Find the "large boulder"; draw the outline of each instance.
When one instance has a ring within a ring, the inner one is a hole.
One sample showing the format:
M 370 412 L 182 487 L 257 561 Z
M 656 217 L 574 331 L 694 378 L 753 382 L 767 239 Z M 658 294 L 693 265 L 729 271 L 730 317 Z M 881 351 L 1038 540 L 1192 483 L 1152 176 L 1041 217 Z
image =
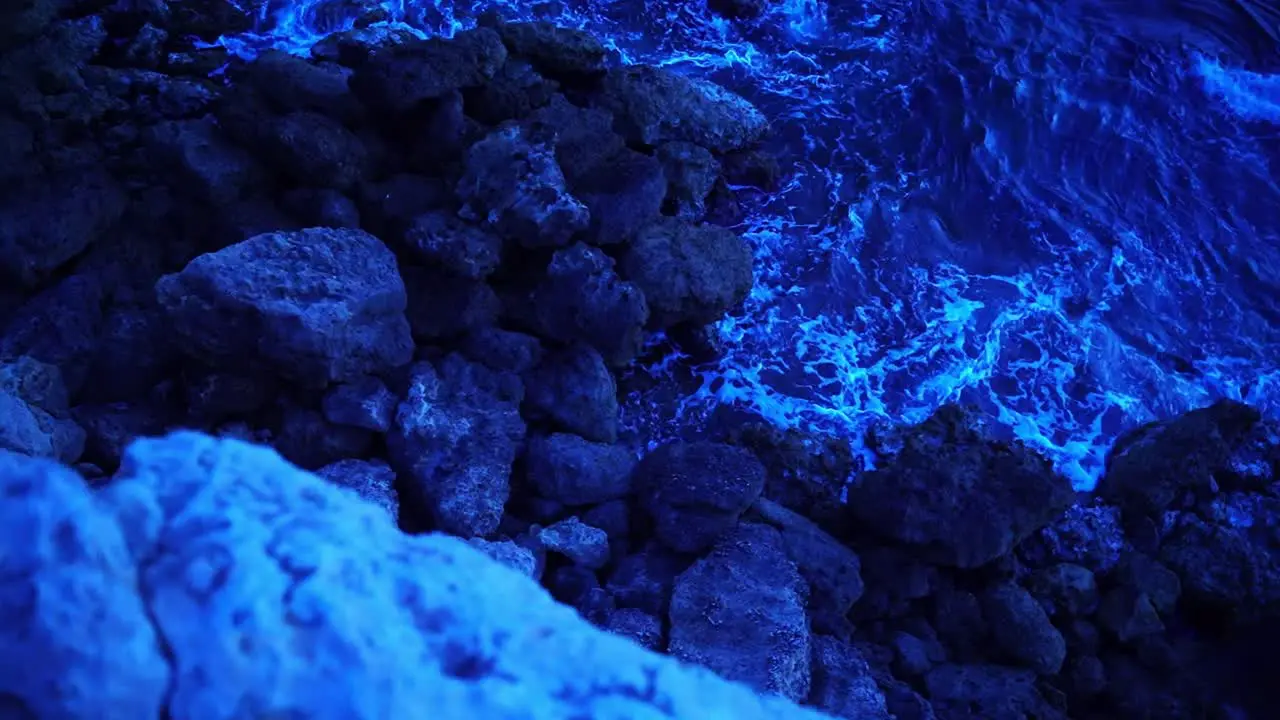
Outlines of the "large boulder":
M 676 218 L 664 218 L 641 229 L 621 260 L 621 275 L 644 291 L 654 325 L 665 328 L 684 322 L 701 325 L 717 320 L 745 299 L 753 286 L 753 256 L 750 248 L 740 236 L 730 230 L 712 225 L 698 225 Z
M 263 365 L 285 378 L 313 388 L 403 366 L 412 358 L 412 341 L 405 313 L 407 298 L 394 255 L 377 239 L 361 230 L 316 228 L 294 232 L 267 233 L 192 260 L 181 272 L 165 276 L 156 284 L 157 296 L 170 317 L 175 338 L 182 350 L 197 358 L 230 366 Z
M 770 126 L 764 115 L 746 100 L 709 81 L 686 76 L 664 68 L 637 65 L 615 69 L 609 72 L 604 81 L 604 104 L 615 113 L 617 127 L 633 142 L 656 145 L 669 141 L 689 141 L 714 152 L 723 153 L 749 146 L 762 138 Z
M 756 457 L 741 447 L 707 442 L 687 442 L 676 441 L 657 448 L 644 457 L 634 471 L 634 488 L 640 504 L 654 520 L 656 537 L 677 552 L 696 553 L 710 547 L 722 535 L 732 529 L 742 515 L 761 494 L 765 481 L 765 470 Z
M 819 714 L 752 692 L 593 628 L 570 609 L 556 604 L 535 582 L 459 539 L 438 535 L 407 537 L 387 521 L 385 510 L 290 466 L 268 449 L 191 433 L 134 443 L 117 478 L 95 497 L 72 471 L 51 463 L 0 452 L 0 495 L 17 501 L 0 504 L 0 555 L 6 559 L 0 589 L 7 610 L 0 618 L 0 689 L 8 706 L 42 718 L 241 717 L 379 718 L 416 716 L 427 706 L 437 718 L 665 718 L 820 719 Z
M 424 101 L 437 99 L 463 88 L 481 85 L 496 74 L 506 60 L 507 52 L 500 37 L 490 28 L 479 28 L 459 33 L 453 38 L 413 39 L 380 47 L 373 51 L 350 78 L 350 87 L 360 99 L 375 111 L 401 113 L 415 109 Z

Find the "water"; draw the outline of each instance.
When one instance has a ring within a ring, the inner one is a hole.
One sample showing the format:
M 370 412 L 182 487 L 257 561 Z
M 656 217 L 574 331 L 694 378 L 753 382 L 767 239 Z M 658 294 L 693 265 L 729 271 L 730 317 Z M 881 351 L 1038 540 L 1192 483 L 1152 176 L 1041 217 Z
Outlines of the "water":
M 743 312 L 718 325 L 728 351 L 714 366 L 693 368 L 696 389 L 674 404 L 639 390 L 628 401 L 628 420 L 658 434 L 701 421 L 717 404 L 736 403 L 777 423 L 844 433 L 857 443 L 873 425 L 920 421 L 945 401 L 982 406 L 1004 431 L 1043 451 L 1084 490 L 1095 484 L 1108 446 L 1125 429 L 1229 397 L 1280 412 L 1280 138 L 1280 75 L 1268 75 L 1267 40 L 1212 3 L 1187 4 L 1188 25 L 1172 12 L 1139 15 L 1140 2 L 875 2 L 782 0 L 758 23 L 732 23 L 710 15 L 701 1 L 575 0 L 537 6 L 511 0 L 506 11 L 592 29 L 628 62 L 654 63 L 715 80 L 753 100 L 775 124 L 770 146 L 792 171 L 785 188 L 769 196 L 748 192 L 749 217 L 740 229 L 757 250 L 757 286 Z M 349 26 L 362 4 L 329 0 L 295 0 L 262 8 L 258 33 L 228 41 L 243 50 L 270 44 L 302 52 L 325 33 Z M 391 18 L 430 34 L 451 34 L 497 3 L 403 2 L 382 3 Z M 637 373 L 666 374 L 679 364 L 668 356 Z

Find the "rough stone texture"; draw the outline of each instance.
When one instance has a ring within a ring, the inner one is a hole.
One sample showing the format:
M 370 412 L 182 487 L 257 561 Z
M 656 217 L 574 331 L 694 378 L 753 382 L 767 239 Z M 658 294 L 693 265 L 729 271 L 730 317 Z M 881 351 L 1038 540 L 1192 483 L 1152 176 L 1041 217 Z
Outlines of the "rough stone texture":
M 633 141 L 655 146 L 665 141 L 687 141 L 721 153 L 743 148 L 759 140 L 768 130 L 768 120 L 746 100 L 711 82 L 678 74 L 670 70 L 646 66 L 628 66 L 610 71 L 605 80 L 606 106 L 614 112 L 620 129 Z
M 662 328 L 684 322 L 701 325 L 717 320 L 745 299 L 753 286 L 752 253 L 741 237 L 726 229 L 710 225 L 698 226 L 676 218 L 665 218 L 643 228 L 632 242 L 620 263 L 622 276 L 640 287 L 648 303 L 653 323 Z
M 373 52 L 350 79 L 351 89 L 371 108 L 397 112 L 410 111 L 424 101 L 439 98 L 459 89 L 482 84 L 486 79 L 493 77 L 506 60 L 507 52 L 498 35 L 487 27 L 458 33 L 453 39 L 434 38 L 390 44 Z
M 405 246 L 420 259 L 460 277 L 471 279 L 482 279 L 493 273 L 498 268 L 502 251 L 502 239 L 492 233 L 452 216 L 439 212 L 420 215 L 411 222 L 405 233 Z
M 710 552 L 677 578 L 671 603 L 669 652 L 677 658 L 708 667 L 728 679 L 744 682 L 762 692 L 773 692 L 799 702 L 808 697 L 811 677 L 810 637 L 806 614 L 807 586 L 782 549 L 782 540 L 774 528 L 746 522 L 724 537 Z
M 632 283 L 622 281 L 615 272 L 613 260 L 598 249 L 579 243 L 556 252 L 547 270 L 546 278 L 533 293 L 534 322 L 545 336 L 563 342 L 583 341 L 598 350 L 610 366 L 623 367 L 637 356 L 642 345 L 644 327 L 649 317 L 649 310 L 642 291 Z
M 860 560 L 855 553 L 806 518 L 764 498 L 759 498 L 752 507 L 753 514 L 779 531 L 785 551 L 810 586 L 812 603 L 815 610 L 820 609 L 843 617 L 863 594 L 864 586 L 860 571 Z
M 412 342 L 404 313 L 408 299 L 393 255 L 379 240 L 359 230 L 318 228 L 294 232 L 267 233 L 193 260 L 182 272 L 161 278 L 156 287 L 158 298 L 167 312 L 180 347 L 191 356 L 236 368 L 255 361 L 300 384 L 317 387 L 401 366 L 411 360 Z
M 572 506 L 597 504 L 627 496 L 632 489 L 631 474 L 636 462 L 634 454 L 627 447 L 591 442 L 571 433 L 554 433 L 550 435 L 531 438 L 526 456 L 528 478 L 541 496 Z
M 396 477 L 395 473 L 388 464 L 380 460 L 344 459 L 324 466 L 316 471 L 316 475 L 336 485 L 353 491 L 364 500 L 382 508 L 392 523 L 396 523 L 399 515 L 399 497 L 394 485 Z
M 1004 652 L 1040 675 L 1056 675 L 1061 668 L 1066 654 L 1066 646 L 1063 637 L 1050 621 L 1040 604 L 1023 588 L 1013 583 L 1005 583 L 992 589 L 986 596 L 983 604 L 986 617 L 993 631 L 997 643 Z
M 408 537 L 386 522 L 383 511 L 288 465 L 270 450 L 189 432 L 133 444 L 120 474 L 95 498 L 73 472 L 49 463 L 0 452 L 0 487 L 5 496 L 23 500 L 0 505 L 8 530 L 0 539 L 8 569 L 0 586 L 11 602 L 0 624 L 0 682 L 10 707 L 42 717 L 244 717 L 377 718 L 413 716 L 427 706 L 439 718 L 704 718 L 710 713 L 736 718 L 820 718 L 819 714 L 761 696 L 592 628 L 571 610 L 556 604 L 534 583 L 456 538 L 439 535 Z
M 598 352 L 589 346 L 576 345 L 559 352 L 548 354 L 538 366 L 525 374 L 527 392 L 525 409 L 533 418 L 545 418 L 561 428 L 595 442 L 610 443 L 616 441 L 618 429 L 618 412 L 617 389 L 615 380 Z
M 593 75 L 603 72 L 605 67 L 606 49 L 598 38 L 586 31 L 558 26 L 548 22 L 515 22 L 498 25 L 496 29 L 511 54 L 528 59 L 540 70 L 552 76 L 576 76 Z
M 525 576 L 538 580 L 539 564 L 532 551 L 511 540 L 488 540 L 481 538 L 471 538 L 467 541 L 473 546 L 494 560 L 515 570 Z
M 814 706 L 837 717 L 853 720 L 892 720 L 887 708 L 884 695 L 877 686 L 870 667 L 855 647 L 829 636 L 815 635 L 812 639 L 813 658 L 812 663 L 812 686 L 809 702 Z
M 654 520 L 656 537 L 675 551 L 694 553 L 710 547 L 720 535 L 731 529 L 748 507 L 760 496 L 766 478 L 764 468 L 750 452 L 734 446 L 703 442 L 685 443 L 677 441 L 657 448 L 645 456 L 635 470 L 635 489 L 640 503 Z
M 583 568 L 596 570 L 604 566 L 609 560 L 609 543 L 607 535 L 601 530 L 587 525 L 576 517 L 570 517 L 538 531 L 536 536 L 539 543 L 548 551 L 559 553 Z

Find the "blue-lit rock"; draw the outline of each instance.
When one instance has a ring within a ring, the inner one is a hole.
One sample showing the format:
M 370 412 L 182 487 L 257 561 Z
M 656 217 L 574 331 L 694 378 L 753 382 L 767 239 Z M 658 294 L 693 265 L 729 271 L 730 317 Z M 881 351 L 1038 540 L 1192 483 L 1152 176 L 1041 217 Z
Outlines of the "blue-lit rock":
M 644 291 L 653 322 L 662 328 L 682 323 L 700 325 L 715 321 L 744 300 L 753 286 L 751 249 L 742 238 L 729 230 L 711 225 L 698 225 L 676 218 L 664 218 L 643 228 L 628 248 L 621 263 L 621 275 Z
M 533 292 L 533 318 L 537 328 L 546 336 L 562 342 L 584 342 L 599 351 L 609 366 L 623 366 L 635 358 L 641 348 L 644 328 L 649 316 L 649 308 L 642 292 L 637 286 L 621 279 L 614 268 L 614 261 L 598 249 L 578 243 L 556 252 L 547 270 L 546 277 Z
M 631 141 L 654 145 L 667 141 L 689 141 L 716 152 L 727 152 L 748 146 L 761 139 L 770 126 L 766 117 L 748 101 L 714 83 L 661 68 L 642 66 L 631 66 L 611 70 L 605 79 L 606 106 L 614 112 Z
M 634 483 L 639 502 L 653 520 L 657 537 L 671 549 L 685 553 L 696 553 L 711 547 L 719 537 L 732 529 L 742 515 L 761 494 L 765 480 L 765 469 L 749 451 L 735 446 L 706 442 L 688 443 L 677 441 L 662 446 L 648 453 L 634 470 Z
M 398 44 L 390 44 L 376 50 L 358 68 L 350 81 L 351 90 L 374 112 L 408 112 L 423 101 L 436 99 L 462 88 L 480 85 L 495 74 L 507 59 L 507 51 L 498 35 L 486 27 L 460 33 L 454 38 L 410 39 Z

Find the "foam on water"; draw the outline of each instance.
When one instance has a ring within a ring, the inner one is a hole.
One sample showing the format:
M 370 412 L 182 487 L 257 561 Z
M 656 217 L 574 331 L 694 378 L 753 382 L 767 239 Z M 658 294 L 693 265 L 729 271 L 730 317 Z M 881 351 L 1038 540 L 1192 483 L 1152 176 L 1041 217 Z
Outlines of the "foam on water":
M 977 405 L 998 419 L 998 427 L 1043 451 L 1082 488 L 1091 487 L 1118 432 L 1228 396 L 1280 412 L 1280 189 L 1274 179 L 1280 79 L 1239 69 L 1214 57 L 1090 31 L 1086 7 L 1056 2 L 841 2 L 782 0 L 758 23 L 734 23 L 711 15 L 700 1 L 574 0 L 538 6 L 538 16 L 598 32 L 626 62 L 656 63 L 715 80 L 751 99 L 774 120 L 770 146 L 792 172 L 784 188 L 770 195 L 745 190 L 749 214 L 740 229 L 755 248 L 757 286 L 741 312 L 716 326 L 727 352 L 712 366 L 687 367 L 684 357 L 669 354 L 637 372 L 662 377 L 693 376 L 693 390 L 674 401 L 657 390 L 637 390 L 628 401 L 627 420 L 655 438 L 701 423 L 717 405 L 738 404 L 778 424 L 846 433 L 858 446 L 869 427 L 919 421 L 949 400 Z M 270 45 L 301 53 L 326 33 L 347 27 L 374 3 L 328 0 L 260 5 L 256 32 L 223 41 L 241 53 Z M 451 35 L 495 3 L 382 2 L 385 17 L 429 35 Z M 512 2 L 504 9 L 529 18 L 529 4 Z

